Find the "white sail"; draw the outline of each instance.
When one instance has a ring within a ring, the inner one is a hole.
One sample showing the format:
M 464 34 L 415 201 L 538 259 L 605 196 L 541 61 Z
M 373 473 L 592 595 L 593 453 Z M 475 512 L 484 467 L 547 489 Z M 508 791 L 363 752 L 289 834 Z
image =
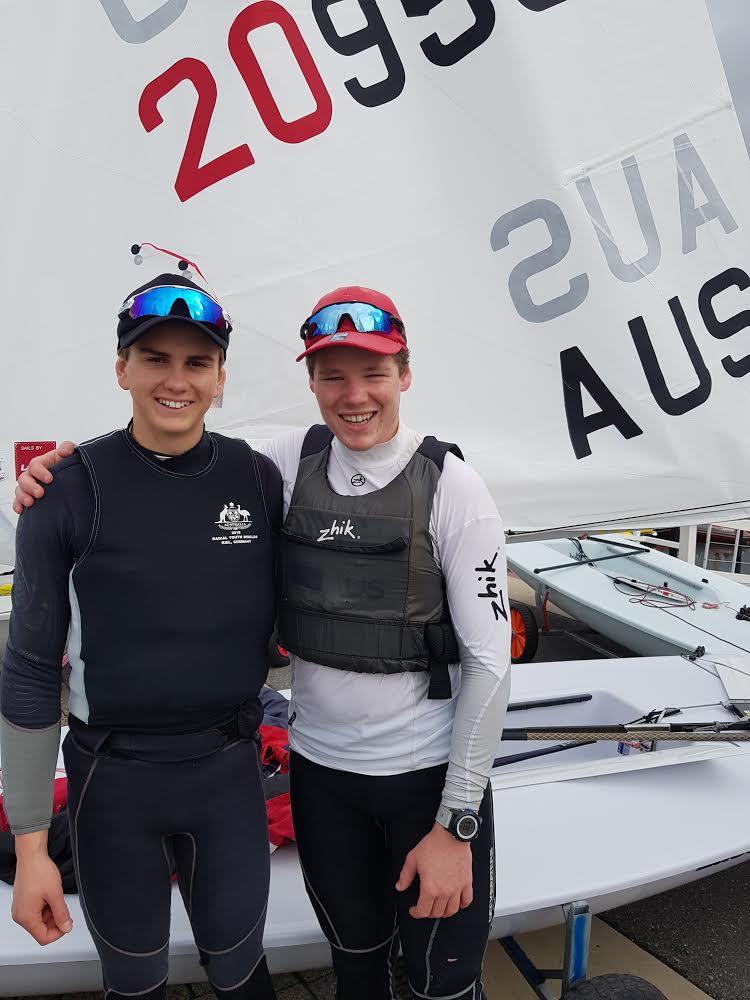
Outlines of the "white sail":
M 704 0 L 632 0 L 624 5 L 585 0 L 314 0 L 311 6 L 273 0 L 94 0 L 87 4 L 1 0 L 0 145 L 2 351 L 0 369 L 0 507 L 9 511 L 16 443 L 88 438 L 126 421 L 130 403 L 113 378 L 115 312 L 125 292 L 169 266 L 165 257 L 148 256 L 140 269 L 131 264 L 130 244 L 151 241 L 196 259 L 235 320 L 223 408 L 211 414 L 211 427 L 257 438 L 316 419 L 303 367 L 295 364 L 299 325 L 320 293 L 345 282 L 382 287 L 400 304 L 413 352 L 414 384 L 404 403 L 409 424 L 458 442 L 489 483 L 509 528 L 518 531 L 750 516 L 750 478 L 745 448 L 750 336 L 750 164 Z M 734 18 L 732 40 L 745 25 Z

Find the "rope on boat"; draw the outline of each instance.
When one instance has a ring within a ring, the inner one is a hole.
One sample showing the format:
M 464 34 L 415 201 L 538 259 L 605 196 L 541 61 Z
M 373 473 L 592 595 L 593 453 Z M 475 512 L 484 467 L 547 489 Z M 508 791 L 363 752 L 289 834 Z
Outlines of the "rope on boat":
M 699 730 L 677 731 L 658 726 L 633 727 L 629 726 L 573 731 L 564 728 L 556 729 L 504 729 L 503 740 L 552 741 L 563 743 L 581 743 L 593 741 L 614 741 L 618 742 L 648 740 L 683 742 L 741 742 L 750 741 L 750 729 Z
M 629 596 L 630 603 L 638 604 L 659 609 L 668 608 L 678 608 L 685 607 L 691 610 L 696 610 L 696 601 L 688 595 L 664 586 L 642 582 L 634 579 L 630 581 L 622 577 L 610 577 L 616 589 L 625 596 Z M 644 593 L 639 595 L 628 595 L 624 587 L 643 589 Z

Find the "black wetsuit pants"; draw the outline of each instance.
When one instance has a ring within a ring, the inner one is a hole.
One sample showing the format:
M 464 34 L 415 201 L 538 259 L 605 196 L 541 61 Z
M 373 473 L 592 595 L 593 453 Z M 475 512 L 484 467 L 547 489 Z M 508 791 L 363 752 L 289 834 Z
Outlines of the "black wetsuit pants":
M 413 996 L 433 1000 L 482 1000 L 481 968 L 494 906 L 495 867 L 491 788 L 487 790 L 479 812 L 483 819 L 479 837 L 473 842 L 473 903 L 452 917 L 443 919 L 414 919 L 407 911 L 419 898 L 419 879 L 401 894 L 394 887 L 408 852 L 432 829 L 444 786 L 446 765 L 390 776 L 370 776 L 326 768 L 294 752 L 291 756 L 291 800 L 298 847 L 308 894 L 323 930 L 330 942 L 337 980 L 336 1000 L 393 1000 L 393 963 L 401 944 Z
M 106 1000 L 160 1000 L 166 995 L 172 872 L 176 874 L 202 963 L 217 997 L 235 1000 L 273 1000 L 274 994 L 263 951 L 262 939 L 267 905 L 270 864 L 266 814 L 256 741 L 225 737 L 217 732 L 163 738 L 113 735 L 105 739 L 80 725 L 64 741 L 72 846 L 82 908 L 102 965 Z

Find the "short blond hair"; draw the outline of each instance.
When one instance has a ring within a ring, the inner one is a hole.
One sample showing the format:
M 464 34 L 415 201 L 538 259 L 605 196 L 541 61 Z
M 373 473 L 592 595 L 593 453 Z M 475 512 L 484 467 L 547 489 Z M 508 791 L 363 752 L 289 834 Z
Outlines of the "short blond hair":
M 404 374 L 409 367 L 410 363 L 410 352 L 408 347 L 404 347 L 398 352 L 391 356 L 395 360 L 400 377 Z M 306 356 L 305 360 L 309 377 L 313 378 L 318 357 L 318 352 L 314 352 Z

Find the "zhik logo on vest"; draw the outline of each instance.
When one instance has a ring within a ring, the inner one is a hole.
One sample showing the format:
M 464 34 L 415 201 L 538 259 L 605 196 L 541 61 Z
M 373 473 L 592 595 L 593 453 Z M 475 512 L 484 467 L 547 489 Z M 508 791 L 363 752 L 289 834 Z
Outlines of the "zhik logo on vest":
M 224 545 L 241 544 L 247 544 L 258 539 L 258 534 L 246 534 L 246 529 L 250 528 L 253 522 L 250 512 L 242 507 L 238 502 L 225 503 L 218 516 L 218 519 L 214 522 L 222 531 L 228 533 L 224 535 L 213 536 L 212 540 Z
M 335 518 L 330 527 L 319 529 L 319 535 L 317 542 L 330 541 L 337 537 L 344 536 L 356 540 L 360 537 L 354 534 L 354 530 L 352 522 L 347 518 L 346 522 L 338 523 Z

